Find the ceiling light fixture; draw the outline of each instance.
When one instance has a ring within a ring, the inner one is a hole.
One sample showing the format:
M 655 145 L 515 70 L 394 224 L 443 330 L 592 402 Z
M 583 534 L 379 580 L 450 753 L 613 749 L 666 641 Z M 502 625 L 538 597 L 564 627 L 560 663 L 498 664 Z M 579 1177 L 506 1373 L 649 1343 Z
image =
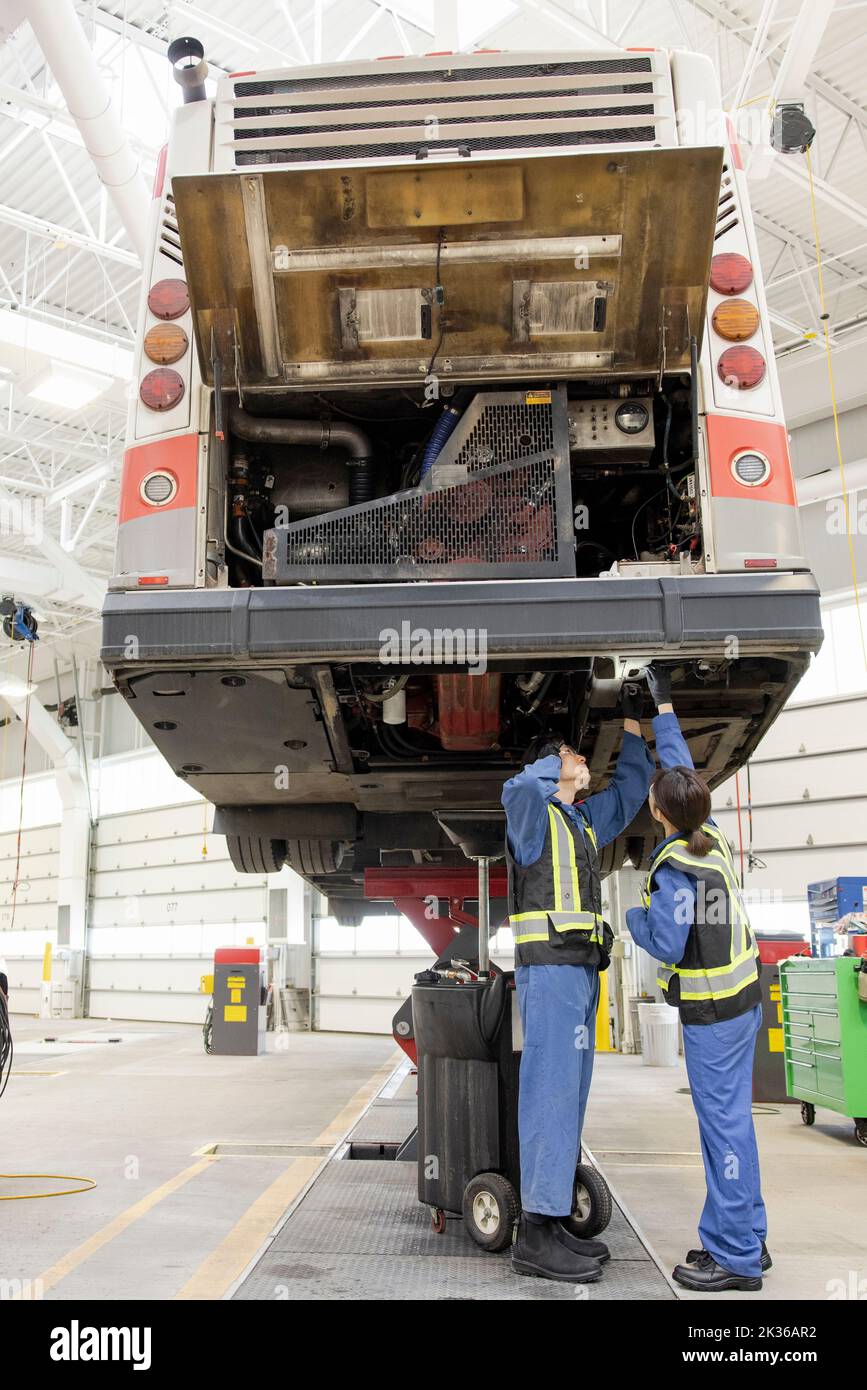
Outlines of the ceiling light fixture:
M 55 405 L 72 409 L 78 409 L 94 400 L 112 385 L 113 378 L 53 360 L 48 366 L 36 374 L 26 390 L 26 394 L 33 398 Z

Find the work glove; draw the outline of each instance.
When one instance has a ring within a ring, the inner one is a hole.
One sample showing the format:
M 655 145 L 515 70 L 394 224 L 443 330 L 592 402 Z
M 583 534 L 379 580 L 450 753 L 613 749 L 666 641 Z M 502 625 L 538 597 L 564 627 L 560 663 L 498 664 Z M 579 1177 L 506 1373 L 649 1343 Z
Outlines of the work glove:
M 634 682 L 625 682 L 621 689 L 621 710 L 624 719 L 640 721 L 642 717 L 644 701 L 644 695 L 640 686 Z
M 657 708 L 662 704 L 671 702 L 671 672 L 656 661 L 644 668 L 643 673 L 650 693 Z

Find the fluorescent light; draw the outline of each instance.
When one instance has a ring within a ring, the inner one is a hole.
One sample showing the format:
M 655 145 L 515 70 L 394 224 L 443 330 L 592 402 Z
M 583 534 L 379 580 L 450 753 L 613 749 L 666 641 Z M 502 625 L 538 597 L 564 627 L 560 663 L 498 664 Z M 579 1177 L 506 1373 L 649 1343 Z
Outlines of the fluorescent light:
M 36 690 L 36 686 L 31 684 L 13 675 L 1 675 L 0 680 L 0 695 L 10 700 L 20 700 L 26 698 Z
M 33 318 L 25 313 L 0 310 L 0 344 L 16 349 L 18 361 L 24 353 L 23 376 L 27 373 L 27 360 L 31 355 L 63 362 L 127 381 L 133 377 L 133 352 L 115 342 L 99 341 L 78 329 L 61 327 Z
M 78 409 L 94 400 L 112 385 L 113 378 L 53 360 L 48 366 L 36 375 L 26 391 L 30 397 L 63 407 Z

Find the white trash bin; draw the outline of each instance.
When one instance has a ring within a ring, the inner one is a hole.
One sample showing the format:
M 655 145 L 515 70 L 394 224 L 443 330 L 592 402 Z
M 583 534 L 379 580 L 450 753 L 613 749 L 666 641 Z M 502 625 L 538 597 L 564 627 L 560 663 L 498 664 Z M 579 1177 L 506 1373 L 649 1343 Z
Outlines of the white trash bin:
M 638 1006 L 639 1025 L 643 1064 L 648 1066 L 675 1067 L 678 1063 L 678 1031 L 679 1009 L 664 1003 L 643 1003 Z

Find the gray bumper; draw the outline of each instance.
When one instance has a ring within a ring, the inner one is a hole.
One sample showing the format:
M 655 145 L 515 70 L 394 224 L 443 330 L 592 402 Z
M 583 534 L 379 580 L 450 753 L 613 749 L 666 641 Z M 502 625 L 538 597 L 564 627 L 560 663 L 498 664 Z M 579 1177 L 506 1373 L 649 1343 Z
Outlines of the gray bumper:
M 379 660 L 385 631 L 401 632 L 403 623 L 428 632 L 463 630 L 485 631 L 488 657 L 562 658 L 601 654 L 739 655 L 748 652 L 816 651 L 822 642 L 818 587 L 811 574 L 765 574 L 692 576 L 651 579 L 577 579 L 434 583 L 109 593 L 103 612 L 102 660 L 110 670 L 157 662 L 200 663 L 260 660 L 300 661 Z M 738 637 L 739 650 L 731 651 L 731 637 Z

